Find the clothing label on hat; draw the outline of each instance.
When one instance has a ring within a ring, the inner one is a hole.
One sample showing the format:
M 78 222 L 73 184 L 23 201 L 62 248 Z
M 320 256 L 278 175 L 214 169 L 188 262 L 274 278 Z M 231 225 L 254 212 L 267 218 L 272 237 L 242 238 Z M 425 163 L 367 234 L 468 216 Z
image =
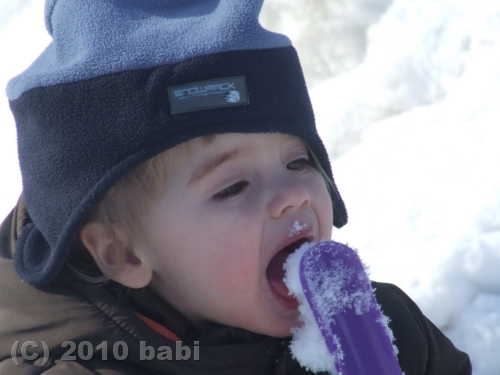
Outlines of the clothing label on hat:
M 214 108 L 227 107 L 250 104 L 244 75 L 211 80 L 196 82 L 180 86 L 170 87 L 168 89 L 171 114 Z

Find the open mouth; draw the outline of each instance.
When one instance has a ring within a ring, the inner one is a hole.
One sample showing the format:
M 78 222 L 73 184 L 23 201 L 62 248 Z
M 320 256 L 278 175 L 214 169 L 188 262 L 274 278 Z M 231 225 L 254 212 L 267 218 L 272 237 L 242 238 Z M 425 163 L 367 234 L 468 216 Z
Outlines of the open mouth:
M 298 303 L 294 296 L 290 295 L 288 289 L 283 280 L 285 271 L 284 272 L 283 266 L 288 256 L 305 243 L 311 242 L 313 238 L 304 237 L 288 245 L 279 251 L 270 261 L 266 271 L 267 278 L 271 289 L 288 308 L 295 309 L 298 307 Z

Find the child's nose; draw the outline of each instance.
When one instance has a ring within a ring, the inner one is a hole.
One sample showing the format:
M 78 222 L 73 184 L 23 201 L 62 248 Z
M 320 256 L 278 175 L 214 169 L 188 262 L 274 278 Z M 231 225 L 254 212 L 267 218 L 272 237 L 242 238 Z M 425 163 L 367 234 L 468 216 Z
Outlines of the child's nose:
M 272 218 L 277 218 L 286 213 L 290 213 L 301 207 L 307 207 L 311 202 L 311 195 L 306 185 L 299 181 L 293 178 L 284 178 L 276 183 L 269 205 L 269 213 Z

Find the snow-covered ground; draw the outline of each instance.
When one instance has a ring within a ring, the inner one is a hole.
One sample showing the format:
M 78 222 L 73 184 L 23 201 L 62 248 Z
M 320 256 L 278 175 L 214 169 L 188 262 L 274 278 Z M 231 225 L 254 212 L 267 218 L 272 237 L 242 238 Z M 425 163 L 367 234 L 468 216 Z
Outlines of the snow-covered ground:
M 298 49 L 310 88 L 319 128 L 331 156 L 336 181 L 348 208 L 350 221 L 346 227 L 334 232 L 334 238 L 358 248 L 362 257 L 371 266 L 372 279 L 396 283 L 416 301 L 428 317 L 444 330 L 457 346 L 471 355 L 475 375 L 500 375 L 500 172 L 500 64 L 500 0 L 353 0 L 347 1 L 267 0 L 261 20 L 268 27 L 289 35 Z M 50 40 L 43 27 L 43 1 L 35 0 L 0 0 L 0 85 L 5 88 L 7 80 L 27 67 Z M 16 153 L 14 125 L 4 93 L 0 96 L 0 217 L 5 216 L 14 204 L 21 189 Z

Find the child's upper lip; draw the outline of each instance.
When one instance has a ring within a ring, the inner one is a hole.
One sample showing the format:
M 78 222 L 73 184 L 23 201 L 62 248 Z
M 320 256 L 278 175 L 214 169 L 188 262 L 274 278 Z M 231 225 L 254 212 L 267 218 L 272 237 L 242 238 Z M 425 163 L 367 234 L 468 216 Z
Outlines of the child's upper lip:
M 273 248 L 273 250 L 270 255 L 269 259 L 267 261 L 268 264 L 272 258 L 282 250 L 286 247 L 295 242 L 303 238 L 307 239 L 307 242 L 314 242 L 316 237 L 313 232 L 314 232 L 312 225 L 308 225 L 292 234 L 286 233 L 285 237 L 278 243 L 277 247 Z M 287 228 L 291 227 L 294 223 L 292 222 Z M 306 221 L 300 221 L 303 222 L 308 222 Z

